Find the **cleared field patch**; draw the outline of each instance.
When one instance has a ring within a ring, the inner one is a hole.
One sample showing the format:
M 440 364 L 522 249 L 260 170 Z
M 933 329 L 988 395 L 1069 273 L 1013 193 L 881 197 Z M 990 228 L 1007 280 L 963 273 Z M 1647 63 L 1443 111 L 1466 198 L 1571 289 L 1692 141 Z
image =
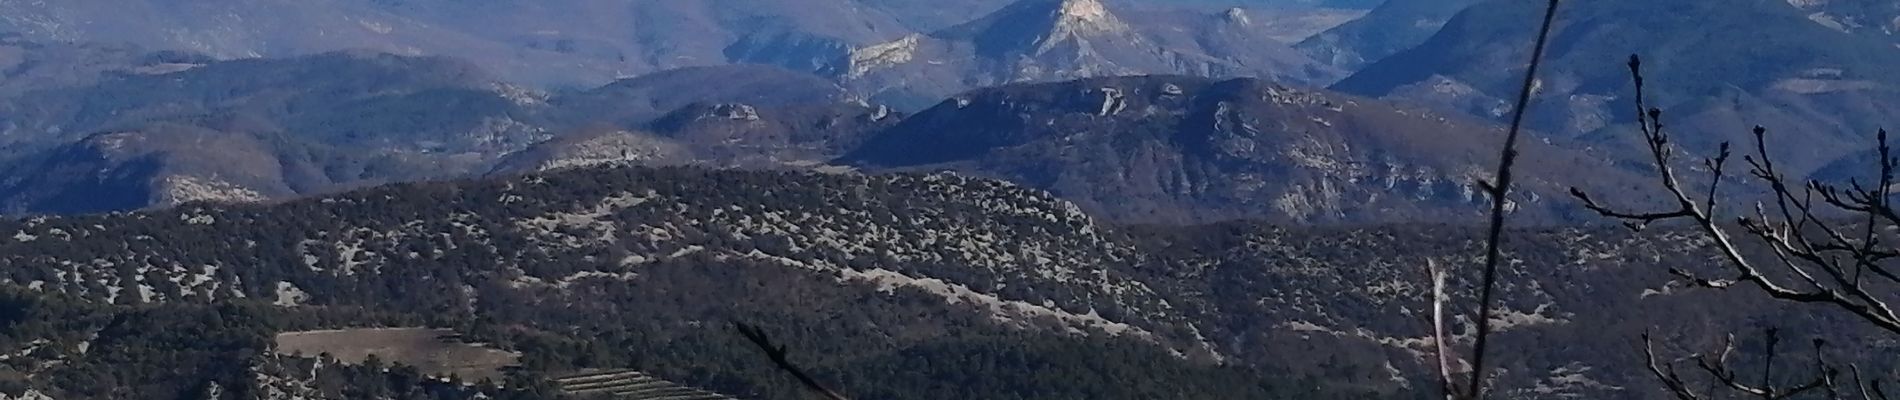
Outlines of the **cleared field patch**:
M 311 357 L 326 353 L 343 363 L 362 364 L 373 354 L 385 364 L 399 363 L 415 367 L 427 375 L 438 377 L 458 376 L 465 381 L 472 382 L 486 378 L 501 381 L 504 368 L 518 365 L 519 354 L 460 341 L 460 335 L 449 329 L 405 328 L 367 328 L 361 329 L 326 330 L 282 333 L 275 336 L 275 353 L 283 355 L 299 355 Z

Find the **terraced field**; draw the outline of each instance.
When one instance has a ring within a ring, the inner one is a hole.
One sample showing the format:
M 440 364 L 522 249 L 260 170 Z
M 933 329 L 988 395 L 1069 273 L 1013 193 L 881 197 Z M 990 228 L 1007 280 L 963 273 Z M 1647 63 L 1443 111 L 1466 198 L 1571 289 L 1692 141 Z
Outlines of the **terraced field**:
M 585 398 L 628 400 L 733 400 L 733 397 L 680 385 L 631 370 L 600 370 L 569 375 L 554 379 L 555 383 L 566 393 Z

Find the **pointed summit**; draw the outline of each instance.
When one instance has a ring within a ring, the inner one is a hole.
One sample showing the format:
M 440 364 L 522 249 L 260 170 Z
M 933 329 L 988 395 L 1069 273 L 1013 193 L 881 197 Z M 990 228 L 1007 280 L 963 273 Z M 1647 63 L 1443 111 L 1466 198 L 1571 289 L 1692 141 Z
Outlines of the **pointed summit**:
M 973 87 L 1018 82 L 1046 82 L 1091 77 L 1166 74 L 1201 76 L 1253 76 L 1298 83 L 1331 83 L 1340 74 L 1271 39 L 1269 26 L 1244 22 L 1248 16 L 1192 10 L 1117 14 L 1109 0 L 1020 0 L 974 21 L 912 39 L 862 48 L 835 73 L 844 77 L 849 87 L 883 101 L 922 107 Z
M 1226 10 L 1223 14 L 1223 16 L 1227 22 L 1240 25 L 1251 25 L 1252 21 L 1248 13 L 1244 9 L 1237 7 Z
M 976 43 L 979 53 L 989 56 L 1009 54 L 1044 54 L 1068 43 L 1084 48 L 1093 37 L 1108 37 L 1132 39 L 1136 36 L 1128 24 L 1116 16 L 1099 0 L 1022 0 L 980 19 L 939 32 L 936 37 L 966 40 Z
M 1058 20 L 1062 25 L 1085 28 L 1090 27 L 1099 27 L 1119 25 L 1120 21 L 1098 0 L 1060 0 L 1057 14 Z

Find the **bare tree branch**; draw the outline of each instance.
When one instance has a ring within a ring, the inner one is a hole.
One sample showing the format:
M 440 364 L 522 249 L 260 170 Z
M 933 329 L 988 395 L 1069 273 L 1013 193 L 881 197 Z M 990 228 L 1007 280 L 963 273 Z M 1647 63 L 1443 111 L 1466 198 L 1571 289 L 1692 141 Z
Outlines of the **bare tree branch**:
M 1726 170 L 1732 147 L 1724 142 L 1713 157 L 1701 159 L 1701 166 L 1709 173 L 1707 186 L 1689 190 L 1677 169 L 1676 150 L 1665 127 L 1662 110 L 1648 107 L 1640 58 L 1631 55 L 1628 65 L 1635 88 L 1638 126 L 1656 172 L 1657 183 L 1670 206 L 1654 211 L 1628 211 L 1602 204 L 1585 191 L 1573 188 L 1571 194 L 1587 209 L 1637 230 L 1658 222 L 1687 222 L 1712 242 L 1709 246 L 1720 254 L 1725 277 L 1708 277 L 1685 268 L 1670 268 L 1669 273 L 1693 287 L 1720 289 L 1751 286 L 1780 301 L 1826 305 L 1844 311 L 1888 333 L 1900 334 L 1900 315 L 1892 304 L 1900 301 L 1900 274 L 1892 270 L 1894 260 L 1900 259 L 1900 249 L 1887 242 L 1900 228 L 1900 213 L 1892 203 L 1900 159 L 1895 157 L 1884 129 L 1878 134 L 1878 177 L 1868 182 L 1853 178 L 1845 186 L 1791 179 L 1772 158 L 1766 127 L 1754 127 L 1752 153 L 1742 157 L 1749 168 L 1744 175 L 1768 189 L 1769 201 L 1755 204 L 1752 215 L 1735 218 L 1739 233 L 1760 243 L 1767 257 L 1751 257 L 1737 243 L 1722 217 L 1721 189 L 1730 175 Z M 1697 393 L 1674 365 L 1682 360 L 1661 361 L 1648 334 L 1642 337 L 1650 371 L 1677 399 L 1694 400 L 1716 396 L 1718 388 L 1768 400 L 1817 395 L 1843 400 L 1856 390 L 1859 400 L 1888 400 L 1881 379 L 1862 377 L 1858 366 L 1850 365 L 1852 383 L 1844 390 L 1836 381 L 1840 370 L 1827 361 L 1823 342 L 1816 341 L 1812 380 L 1792 385 L 1780 385 L 1779 332 L 1770 329 L 1765 344 L 1765 360 L 1757 382 L 1748 382 L 1730 365 L 1736 346 L 1731 335 L 1719 354 L 1690 356 L 1712 386 L 1704 393 Z M 1860 218 L 1837 218 L 1839 213 L 1855 214 Z
M 1762 352 L 1764 359 L 1759 379 L 1754 382 L 1745 381 L 1741 372 L 1733 367 L 1737 351 L 1734 335 L 1728 336 L 1723 342 L 1721 350 L 1712 356 L 1697 354 L 1667 362 L 1661 360 L 1655 349 L 1652 337 L 1647 332 L 1642 335 L 1644 355 L 1651 373 L 1678 400 L 1698 400 L 1715 396 L 1711 393 L 1697 393 L 1688 387 L 1690 381 L 1680 374 L 1675 365 L 1686 360 L 1693 360 L 1693 366 L 1700 369 L 1713 386 L 1766 400 L 1784 400 L 1816 392 L 1824 393 L 1827 399 L 1844 399 L 1834 382 L 1840 371 L 1829 363 L 1825 356 L 1825 342 L 1818 340 L 1814 341 L 1814 377 L 1798 385 L 1779 385 L 1775 369 L 1780 365 L 1776 360 L 1780 354 L 1780 335 L 1777 329 L 1768 329 Z
M 788 360 L 785 345 L 773 343 L 762 329 L 740 322 L 734 321 L 733 326 L 746 338 L 765 352 L 772 362 L 780 369 L 785 371 L 798 380 L 810 391 L 832 400 L 847 400 L 849 399 L 835 391 L 830 389 L 819 383 L 808 374 Z
M 1857 366 L 1850 366 L 1852 377 L 1860 391 L 1862 400 L 1891 400 L 1885 391 L 1881 381 L 1866 379 L 1862 374 L 1861 369 Z M 1870 387 L 1870 381 L 1872 386 Z
M 1469 379 L 1464 398 L 1477 399 L 1486 397 L 1484 382 L 1489 372 L 1486 367 L 1488 344 L 1493 329 L 1490 316 L 1493 312 L 1505 222 L 1508 211 L 1509 196 L 1514 180 L 1513 167 L 1519 155 L 1517 145 L 1530 102 L 1538 82 L 1537 77 L 1561 1 L 1549 0 L 1533 48 L 1502 150 L 1495 183 L 1486 185 L 1492 200 L 1489 229 L 1486 245 L 1484 273 L 1479 298 L 1479 310 L 1475 319 L 1478 326 L 1475 338 Z
M 1900 315 L 1890 303 L 1900 301 L 1893 286 L 1870 288 L 1869 275 L 1887 285 L 1900 284 L 1900 275 L 1890 270 L 1887 261 L 1900 258 L 1900 251 L 1880 243 L 1880 228 L 1900 225 L 1900 213 L 1891 206 L 1890 199 L 1899 160 L 1894 159 L 1884 131 L 1879 135 L 1879 180 L 1871 189 L 1857 181 L 1845 188 L 1813 182 L 1794 184 L 1771 158 L 1765 127 L 1754 128 L 1754 154 L 1743 157 L 1749 166 L 1748 175 L 1767 186 L 1773 198 L 1773 213 L 1759 204 L 1753 217 L 1737 218 L 1743 232 L 1764 244 L 1774 256 L 1774 265 L 1748 258 L 1718 218 L 1720 187 L 1726 177 L 1724 168 L 1730 156 L 1729 144 L 1722 144 L 1717 156 L 1702 161 L 1711 173 L 1709 187 L 1693 196 L 1685 188 L 1675 166 L 1674 151 L 1662 121 L 1663 111 L 1647 107 L 1640 58 L 1632 55 L 1629 66 L 1637 95 L 1638 125 L 1652 158 L 1663 193 L 1675 203 L 1674 209 L 1652 212 L 1623 212 L 1600 203 L 1583 190 L 1573 188 L 1572 193 L 1586 209 L 1636 228 L 1663 221 L 1687 220 L 1712 241 L 1712 247 L 1720 253 L 1733 277 L 1720 279 L 1702 277 L 1681 268 L 1670 271 L 1691 285 L 1722 290 L 1741 284 L 1753 285 L 1774 298 L 1793 302 L 1827 304 L 1849 312 L 1880 328 L 1900 335 Z M 1862 213 L 1863 217 L 1857 235 L 1834 223 L 1825 222 L 1818 206 L 1831 206 L 1839 210 Z
M 1432 343 L 1437 364 L 1439 382 L 1442 396 L 1447 399 L 1452 399 L 1460 393 L 1453 378 L 1452 357 L 1453 350 L 1449 342 L 1444 310 L 1446 304 L 1449 300 L 1445 290 L 1447 275 L 1445 271 L 1435 260 L 1427 259 L 1427 268 L 1432 288 L 1430 303 L 1432 317 Z
M 1642 336 L 1644 354 L 1650 371 L 1679 400 L 1701 400 L 1701 397 L 1688 388 L 1687 384 L 1671 363 L 1660 362 L 1654 348 L 1654 344 L 1650 333 L 1646 332 Z

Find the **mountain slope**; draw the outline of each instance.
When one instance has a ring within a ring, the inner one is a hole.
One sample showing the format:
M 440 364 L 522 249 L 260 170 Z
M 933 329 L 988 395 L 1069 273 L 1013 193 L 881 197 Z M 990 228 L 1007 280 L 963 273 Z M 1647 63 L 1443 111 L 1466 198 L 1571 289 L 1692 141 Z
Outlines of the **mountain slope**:
M 1708 261 L 1716 255 L 1697 244 L 1699 234 L 1685 229 L 1655 229 L 1634 235 L 1624 228 L 1510 229 L 1505 252 L 1508 266 L 1501 271 L 1492 347 L 1499 397 L 1525 399 L 1608 398 L 1655 399 L 1675 398 L 1654 381 L 1636 344 L 1645 333 L 1655 338 L 1664 357 L 1719 349 L 1721 339 L 1760 340 L 1764 323 L 1780 328 L 1784 339 L 1844 344 L 1830 359 L 1862 358 L 1888 369 L 1896 348 L 1881 338 L 1890 336 L 1848 315 L 1770 300 L 1755 290 L 1708 291 L 1688 288 L 1670 278 L 1670 268 L 1690 268 L 1698 273 L 1719 274 L 1725 269 Z M 1293 227 L 1238 223 L 1184 229 L 1158 228 L 1146 248 L 1168 263 L 1156 287 L 1199 293 L 1207 306 L 1219 336 L 1240 344 L 1230 355 L 1329 371 L 1338 359 L 1353 357 L 1389 362 L 1383 369 L 1405 370 L 1415 394 L 1428 398 L 1436 388 L 1428 364 L 1406 367 L 1406 362 L 1433 360 L 1429 339 L 1430 289 L 1421 272 L 1432 263 L 1450 272 L 1449 288 L 1471 288 L 1480 279 L 1485 232 L 1481 227 L 1428 225 L 1327 228 Z M 1454 314 L 1449 329 L 1454 342 L 1470 341 L 1471 322 Z M 1452 310 L 1475 304 L 1475 290 L 1450 291 Z M 1335 372 L 1333 376 L 1373 379 L 1393 376 L 1375 369 Z M 1753 359 L 1756 346 L 1742 346 L 1735 357 Z M 1769 258 L 1769 253 L 1749 242 L 1750 253 Z
M 798 351 L 801 361 L 854 395 L 933 399 L 1035 397 L 1052 393 L 1079 398 L 1406 398 L 1429 395 L 1419 265 L 1476 266 L 1483 232 L 1456 226 L 1383 226 L 1313 229 L 1249 224 L 1124 228 L 1102 225 L 1050 195 L 999 182 L 942 175 L 869 175 L 617 168 L 582 169 L 471 182 L 399 185 L 274 205 L 190 205 L 164 211 L 0 222 L 0 305 L 28 302 L 107 307 L 106 313 L 66 316 L 45 305 L 25 323 L 0 326 L 10 363 L 39 377 L 0 376 L 0 382 L 75 394 L 61 398 L 118 399 L 197 388 L 206 376 L 171 371 L 181 350 L 194 355 L 189 365 L 247 365 L 264 349 L 243 344 L 280 331 L 422 323 L 439 325 L 521 355 L 524 372 L 554 375 L 593 368 L 632 368 L 688 385 L 787 400 L 803 395 L 722 322 L 757 321 Z M 1645 330 L 1693 349 L 1758 321 L 1775 321 L 1787 332 L 1866 352 L 1841 357 L 1888 369 L 1892 350 L 1840 315 L 1774 304 L 1746 291 L 1718 294 L 1667 285 L 1667 267 L 1703 268 L 1708 257 L 1687 232 L 1663 228 L 1636 236 L 1620 229 L 1512 230 L 1500 310 L 1499 390 L 1516 398 L 1661 398 L 1626 343 Z M 77 384 L 106 365 L 120 372 L 104 384 Z M 1455 266 L 1453 285 L 1468 285 L 1474 270 Z M 179 341 L 195 332 L 217 341 Z
M 143 50 L 127 46 L 88 44 L 45 43 L 28 40 L 17 34 L 0 33 L 0 98 L 12 97 L 36 90 L 89 85 L 114 74 L 129 73 L 148 73 L 166 71 L 183 61 L 188 61 L 190 54 L 148 54 Z
M 271 297 L 281 292 L 279 281 L 303 287 L 330 286 L 357 279 L 411 279 L 417 274 L 477 274 L 532 287 L 612 277 L 589 272 L 633 272 L 646 266 L 709 257 L 754 262 L 831 275 L 840 281 L 925 289 L 931 277 L 969 285 L 938 294 L 955 299 L 1021 303 L 1017 309 L 994 309 L 1000 315 L 1034 319 L 1046 316 L 1082 327 L 1115 328 L 1133 333 L 1175 318 L 1155 293 L 1096 264 L 1130 256 L 1128 248 L 1102 235 L 1088 217 L 1058 200 L 1004 183 L 946 176 L 859 176 L 804 173 L 612 168 L 513 177 L 470 185 L 411 184 L 273 206 L 190 206 L 137 218 L 177 217 L 161 227 L 226 233 L 231 230 L 280 229 L 298 234 L 269 239 L 274 251 L 294 258 L 277 269 L 239 268 L 234 262 L 242 243 L 228 243 L 177 254 L 173 260 L 117 260 L 108 262 L 227 266 L 215 281 L 137 290 L 137 283 L 157 284 L 116 270 L 84 268 L 64 278 L 18 268 L 8 282 L 42 281 L 45 288 L 110 302 L 176 300 L 195 295 Z M 51 225 L 30 221 L 14 226 L 29 236 L 47 236 L 50 240 L 16 239 L 6 245 L 28 247 L 64 241 L 64 235 L 94 236 L 108 232 L 76 232 L 70 224 L 121 216 L 62 219 Z M 361 286 L 362 293 L 317 291 L 302 300 L 311 304 L 354 304 L 364 296 L 434 297 L 424 287 L 407 294 Z M 1043 236 L 1045 244 L 1021 248 L 981 237 Z M 452 241 L 411 256 L 408 246 L 447 232 Z M 165 246 L 138 238 L 151 232 L 113 230 L 110 237 L 140 246 Z M 844 245 L 848 235 L 884 235 L 877 246 Z M 477 255 L 495 258 L 484 265 L 435 270 Z M 331 210 L 322 218 L 260 223 L 316 210 Z M 344 217 L 377 210 L 400 212 L 361 222 Z M 428 200 L 446 196 L 468 199 L 420 208 Z M 978 200 L 992 196 L 1010 198 L 1012 204 L 989 204 Z M 1037 293 L 1070 293 L 1061 297 L 1016 298 Z M 117 289 L 91 287 L 93 278 L 104 279 Z M 1100 316 L 1070 315 L 1068 310 L 1099 310 Z M 960 243 L 954 246 L 929 246 L 941 242 Z
M 1415 0 L 1411 1 L 1385 1 L 1360 18 L 1340 25 L 1299 42 L 1296 47 L 1316 60 L 1351 71 L 1420 44 L 1437 32 L 1453 15 L 1483 0 Z
M 378 183 L 457 176 L 484 169 L 499 156 L 548 138 L 544 104 L 538 94 L 495 81 L 467 63 L 441 58 L 416 58 L 370 53 L 335 53 L 282 60 L 250 60 L 179 65 L 171 73 L 113 73 L 88 86 L 43 89 L 0 101 L 1 144 L 11 178 L 0 193 L 5 213 L 23 213 L 116 211 L 176 203 L 180 192 L 171 181 L 193 181 L 222 188 L 220 198 L 252 200 L 319 193 Z
M 471 59 L 515 83 L 553 88 L 593 87 L 617 79 L 684 67 L 738 64 L 773 64 L 798 70 L 847 72 L 866 69 L 866 58 L 914 37 L 929 37 L 990 15 L 1029 10 L 997 0 L 942 2 L 845 0 L 715 0 L 701 1 L 547 0 L 337 0 L 315 1 L 267 0 L 228 4 L 169 0 L 82 0 L 60 1 L 0 0 L 0 33 L 12 32 L 35 41 L 127 43 L 158 50 L 185 50 L 224 59 L 297 56 L 340 50 L 366 49 L 414 56 L 429 55 Z M 1119 39 L 1097 41 L 1116 67 L 1083 56 L 1079 65 L 1059 63 L 1056 55 L 1035 60 L 1043 72 L 1025 72 L 1016 60 L 995 60 L 988 66 L 955 68 L 969 79 L 1003 83 L 1016 76 L 1079 77 L 1133 69 L 1148 73 L 1217 73 L 1225 75 L 1270 75 L 1324 82 L 1337 79 L 1337 71 L 1305 71 L 1297 53 L 1275 45 L 1233 50 L 1232 55 L 1194 46 L 1153 48 L 1110 45 Z M 967 49 L 948 49 L 926 58 L 961 60 L 975 54 Z M 1173 10 L 1202 10 L 1194 5 L 1142 2 L 1138 5 Z M 922 96 L 945 95 L 989 83 L 975 82 Z M 1032 0 L 1038 9 L 1064 8 L 1055 0 Z M 883 81 L 866 93 L 880 93 L 903 84 Z M 1078 0 L 1072 9 L 1100 8 L 1099 0 Z M 1028 42 L 1044 32 L 1020 32 Z M 1143 27 L 1151 31 L 1174 27 Z
M 1488 201 L 1470 185 L 1489 170 L 1500 129 L 1483 123 L 1315 89 L 1304 89 L 1249 79 L 1218 81 L 1201 78 L 1159 76 L 1091 79 L 1052 84 L 1017 85 L 971 92 L 909 118 L 839 161 L 873 171 L 951 170 L 1004 179 L 1055 192 L 1092 212 L 1123 221 L 1172 222 L 1253 218 L 1314 223 L 1464 220 L 1478 215 Z M 1527 144 L 1519 212 L 1532 219 L 1559 219 L 1577 215 L 1563 195 L 1568 185 L 1627 187 L 1638 181 L 1602 159 L 1544 143 Z M 1578 177 L 1565 172 L 1580 168 L 1599 170 L 1601 175 Z
M 1829 1 L 1791 1 L 1789 2 L 1807 12 L 1810 20 L 1829 28 L 1866 37 L 1894 42 L 1900 47 L 1900 4 L 1876 0 L 1833 0 Z
M 611 166 L 662 166 L 691 164 L 695 162 L 690 151 L 681 143 L 655 134 L 601 125 L 579 129 L 503 157 L 489 174 L 513 174 L 555 170 L 576 167 Z
M 757 106 L 776 106 L 817 103 L 828 104 L 848 101 L 851 97 L 837 84 L 817 76 L 774 67 L 755 65 L 736 65 L 709 67 L 693 67 L 664 71 L 616 81 L 610 84 L 580 92 L 557 96 L 549 100 L 567 123 L 603 123 L 619 125 L 640 125 L 692 103 L 741 103 Z
M 1900 101 L 1900 77 L 1887 66 L 1900 64 L 1900 51 L 1884 40 L 1843 33 L 1810 20 L 1807 13 L 1781 0 L 1753 0 L 1717 3 L 1681 0 L 1651 1 L 1616 0 L 1570 4 L 1562 15 L 1533 114 L 1532 126 L 1555 137 L 1578 138 L 1607 146 L 1639 146 L 1624 128 L 1633 120 L 1630 82 L 1624 61 L 1631 53 L 1643 56 L 1651 104 L 1664 109 L 1688 151 L 1712 152 L 1717 141 L 1747 142 L 1751 125 L 1763 125 L 1803 145 L 1785 148 L 1784 165 L 1798 173 L 1835 158 L 1864 142 L 1878 127 L 1893 125 L 1895 115 L 1887 110 Z M 1333 87 L 1354 94 L 1431 102 L 1478 115 L 1499 118 L 1507 116 L 1522 70 L 1496 66 L 1521 64 L 1541 8 L 1524 2 L 1494 1 L 1467 9 L 1423 45 L 1373 64 Z
M 313 2 L 281 0 L 221 3 L 162 0 L 79 0 L 55 2 L 0 0 L 0 32 L 18 32 L 36 41 L 132 43 L 150 48 L 198 51 L 222 58 L 285 57 L 349 49 L 370 49 L 410 55 L 440 55 L 472 59 L 515 81 L 533 84 L 594 86 L 619 77 L 688 66 L 726 64 L 721 49 L 758 28 L 797 31 L 853 43 L 868 43 L 899 37 L 908 30 L 882 11 L 850 0 L 748 1 L 721 0 L 693 2 L 592 0 L 525 1 L 385 0 L 338 0 Z
M 496 165 L 495 173 L 516 173 L 595 165 L 637 165 L 654 166 L 687 164 L 726 168 L 782 168 L 803 169 L 818 167 L 858 146 L 873 133 L 900 122 L 905 117 L 885 106 L 874 106 L 858 102 L 815 102 L 796 105 L 753 105 L 758 103 L 694 102 L 647 122 L 592 125 L 509 155 Z
M 523 341 L 554 335 L 601 340 L 625 336 L 626 354 L 638 354 L 642 369 L 721 387 L 777 375 L 728 370 L 715 376 L 682 374 L 714 365 L 748 365 L 755 355 L 721 325 L 701 321 L 754 320 L 809 344 L 806 355 L 842 352 L 864 357 L 912 351 L 986 351 L 956 342 L 1026 343 L 1102 340 L 1126 351 L 1202 359 L 1211 352 L 1163 295 L 1109 266 L 1139 258 L 1134 251 L 1064 202 L 1004 183 L 945 176 L 867 176 L 681 169 L 582 169 L 472 183 L 402 185 L 276 205 L 191 205 L 157 212 L 0 223 L 7 232 L 4 283 L 109 304 L 235 301 L 249 299 L 324 309 L 362 308 L 434 315 L 431 320 L 478 324 L 491 330 L 483 337 L 528 353 L 524 358 L 566 357 L 544 368 L 594 367 L 559 348 L 539 348 Z M 68 257 L 42 258 L 44 249 L 111 244 L 131 246 L 117 255 L 79 251 Z M 804 330 L 829 325 L 823 340 Z M 1182 367 L 1203 364 L 1162 355 Z M 827 357 L 820 365 L 851 360 Z
M 363 51 L 330 53 L 297 58 L 218 61 L 177 53 L 121 54 L 102 49 L 21 44 L 28 52 L 19 84 L 24 94 L 0 100 L 0 168 L 15 175 L 0 192 L 0 212 L 20 214 L 118 211 L 175 204 L 149 193 L 169 192 L 168 179 L 230 183 L 234 199 L 279 199 L 391 182 L 472 176 L 494 171 L 516 172 L 637 159 L 663 165 L 691 163 L 741 167 L 808 167 L 836 157 L 863 140 L 861 136 L 901 119 L 901 114 L 853 99 L 841 86 L 820 77 L 767 66 L 728 66 L 683 68 L 620 81 L 595 89 L 551 95 L 501 82 L 468 61 L 439 57 L 410 57 Z M 42 67 L 42 58 L 78 63 L 69 78 L 37 78 L 62 71 L 60 63 Z M 102 136 L 136 136 L 138 140 L 109 140 L 122 148 L 99 150 Z M 120 57 L 84 64 L 86 51 Z M 92 201 L 61 200 L 80 187 Z M 652 132 L 659 137 L 625 137 L 628 131 Z M 192 147 L 209 142 L 244 145 Z
M 257 201 L 296 193 L 285 183 L 283 166 L 272 156 L 274 152 L 257 137 L 243 134 L 230 134 L 190 124 L 162 122 L 127 131 L 100 133 L 72 145 L 64 146 L 8 170 L 6 183 L 0 186 L 0 193 L 7 193 L 4 209 L 9 213 L 54 213 L 61 214 L 140 209 L 150 206 L 168 206 L 190 201 Z
M 8 145 L 29 147 L 62 141 L 110 127 L 161 119 L 223 113 L 243 113 L 282 123 L 286 128 L 307 131 L 312 138 L 373 142 L 395 136 L 440 140 L 461 139 L 472 143 L 452 143 L 461 146 L 480 146 L 480 138 L 451 138 L 462 130 L 480 124 L 480 118 L 513 113 L 535 101 L 531 94 L 501 83 L 466 61 L 433 57 L 409 57 L 367 52 L 341 52 L 286 59 L 214 62 L 167 74 L 121 76 L 89 86 L 36 92 L 25 96 L 0 100 L 9 127 L 22 134 L 8 135 Z

